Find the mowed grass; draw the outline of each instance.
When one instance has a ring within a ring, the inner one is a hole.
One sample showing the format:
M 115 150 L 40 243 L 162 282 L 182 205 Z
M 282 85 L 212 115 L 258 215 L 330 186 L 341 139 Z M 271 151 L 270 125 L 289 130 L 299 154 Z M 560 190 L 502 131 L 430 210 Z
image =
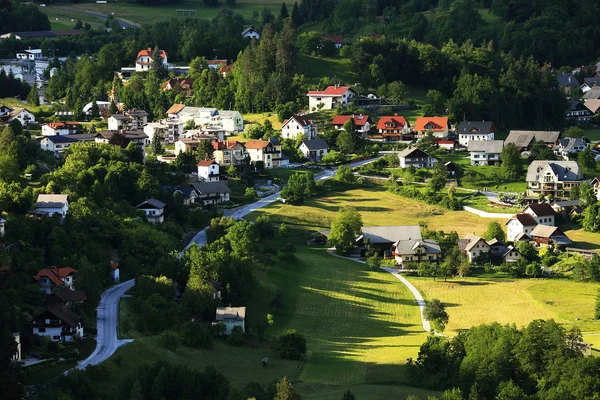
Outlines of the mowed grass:
M 54 30 L 69 30 L 74 28 L 75 23 L 79 20 L 83 23 L 89 23 L 93 29 L 104 29 L 104 21 L 98 17 L 80 12 L 66 9 L 62 7 L 52 7 L 48 6 L 46 7 L 41 7 L 40 10 L 47 15 L 51 23 L 51 28 Z
M 298 70 L 309 78 L 311 83 L 318 83 L 322 77 L 336 78 L 346 85 L 353 85 L 359 81 L 357 74 L 352 70 L 350 58 L 324 58 L 300 54 L 298 56 Z
M 269 9 L 273 14 L 277 16 L 282 2 L 275 0 L 238 0 L 233 7 L 226 6 L 223 0 L 217 7 L 208 7 L 200 0 L 183 0 L 171 5 L 151 6 L 147 6 L 125 3 L 119 3 L 99 4 L 91 3 L 69 4 L 70 8 L 95 12 L 107 15 L 113 13 L 116 18 L 120 18 L 137 23 L 142 25 L 151 24 L 176 18 L 178 9 L 196 10 L 196 18 L 210 19 L 215 17 L 219 14 L 221 7 L 231 8 L 233 12 L 240 14 L 245 18 L 250 18 L 254 11 L 261 13 L 264 8 Z M 288 10 L 292 9 L 294 3 L 287 3 Z
M 426 299 L 437 298 L 443 302 L 449 315 L 449 322 L 445 332 L 452 335 L 476 325 L 498 322 L 502 324 L 514 324 L 518 327 L 524 326 L 536 319 L 553 319 L 567 326 L 577 326 L 585 333 L 600 333 L 600 321 L 593 319 L 595 298 L 600 285 L 596 283 L 583 283 L 560 279 L 506 279 L 473 278 L 451 279 L 446 282 L 414 277 L 408 277 Z
M 300 392 L 303 400 L 338 400 L 343 398 L 345 391 L 349 390 L 355 395 L 357 399 L 372 399 L 379 400 L 388 399 L 403 400 L 410 395 L 416 396 L 421 399 L 426 399 L 430 396 L 439 396 L 439 392 L 424 389 L 391 385 L 376 385 L 372 384 L 350 385 L 337 385 L 317 384 L 302 382 L 294 384 L 294 388 Z
M 304 205 L 298 206 L 275 203 L 261 209 L 250 215 L 249 220 L 262 215 L 269 215 L 274 223 L 283 223 L 303 227 L 307 229 L 325 229 L 329 227 L 339 208 L 348 205 L 356 207 L 361 214 L 365 226 L 413 225 L 423 221 L 427 223 L 430 228 L 449 232 L 455 230 L 460 235 L 473 232 L 483 235 L 489 222 L 496 221 L 504 224 L 505 220 L 488 218 L 481 218 L 465 211 L 451 211 L 410 199 L 404 198 L 389 192 L 381 185 L 371 185 L 367 187 L 359 187 L 341 192 L 332 192 L 324 196 L 309 200 Z M 432 209 L 442 213 L 442 215 L 430 215 Z
M 593 250 L 600 249 L 600 233 L 585 232 L 580 225 L 565 224 L 561 224 L 559 227 L 569 238 L 573 243 L 571 247 L 581 248 Z

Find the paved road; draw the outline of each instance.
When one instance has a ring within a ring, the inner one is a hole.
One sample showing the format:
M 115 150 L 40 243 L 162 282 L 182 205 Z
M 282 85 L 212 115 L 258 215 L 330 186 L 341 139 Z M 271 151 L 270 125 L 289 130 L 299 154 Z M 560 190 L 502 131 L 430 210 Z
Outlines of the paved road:
M 104 20 L 106 20 L 108 16 L 100 13 L 65 7 L 56 7 L 56 8 L 74 12 L 77 12 L 97 17 L 98 18 Z M 118 18 L 114 18 L 118 21 L 122 28 L 136 28 L 140 26 L 141 25 L 122 19 Z
M 238 220 L 251 213 L 276 201 L 280 196 L 280 191 L 269 196 L 260 199 L 254 203 L 245 206 L 238 209 L 228 216 L 232 217 Z M 182 252 L 179 253 L 179 258 L 181 258 L 187 249 L 194 243 L 201 247 L 207 242 L 206 232 L 207 228 L 197 233 L 187 245 Z M 336 169 L 331 169 L 329 170 L 325 170 L 314 176 L 316 181 L 326 180 L 332 178 L 335 174 Z M 361 166 L 375 161 L 379 157 L 348 164 L 347 165 L 353 168 Z
M 98 332 L 96 349 L 87 359 L 80 362 L 75 368 L 78 369 L 83 369 L 90 365 L 96 365 L 101 363 L 108 359 L 121 345 L 131 342 L 132 340 L 117 340 L 118 314 L 118 306 L 120 298 L 125 294 L 125 292 L 134 286 L 135 282 L 133 279 L 114 286 L 110 288 L 103 293 L 97 309 L 97 328 Z

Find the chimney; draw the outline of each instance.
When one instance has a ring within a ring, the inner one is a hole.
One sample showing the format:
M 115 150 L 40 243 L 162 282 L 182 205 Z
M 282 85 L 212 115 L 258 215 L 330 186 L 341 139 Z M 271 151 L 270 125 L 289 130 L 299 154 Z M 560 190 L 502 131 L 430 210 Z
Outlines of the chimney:
M 398 116 L 398 113 L 394 113 L 394 116 Z

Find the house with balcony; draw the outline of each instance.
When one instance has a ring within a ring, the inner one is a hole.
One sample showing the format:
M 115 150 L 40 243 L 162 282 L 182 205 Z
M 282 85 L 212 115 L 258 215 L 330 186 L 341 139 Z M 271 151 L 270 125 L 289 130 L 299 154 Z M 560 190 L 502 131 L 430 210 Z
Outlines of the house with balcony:
M 68 309 L 65 304 L 60 303 L 49 307 L 35 317 L 32 321 L 33 335 L 48 336 L 52 341 L 59 342 L 71 342 L 76 337 L 83 337 L 84 332 L 83 323 L 83 318 L 74 312 Z
M 535 160 L 529 165 L 526 176 L 527 186 L 527 196 L 537 197 L 541 194 L 545 196 L 551 195 L 556 199 L 560 199 L 569 198 L 570 191 L 576 186 L 579 186 L 584 180 L 584 176 L 579 164 L 575 161 L 563 161 Z
M 352 119 L 354 122 L 355 128 L 355 132 L 365 136 L 367 135 L 371 128 L 371 124 L 372 122 L 369 116 L 360 114 L 361 115 L 339 115 L 334 117 L 331 123 L 337 130 L 344 130 L 345 123 Z
M 218 141 L 212 142 L 213 148 L 214 149 L 213 156 L 215 161 L 221 166 L 238 165 L 242 164 L 245 160 L 246 157 L 245 150 L 243 143 L 233 140 L 235 141 L 224 140 L 226 141 Z
M 494 140 L 495 134 L 495 127 L 492 121 L 462 121 L 459 125 L 456 131 L 458 137 L 458 141 L 461 146 L 467 147 L 471 141 L 490 141 Z
M 436 262 L 441 258 L 441 250 L 439 245 L 435 240 L 429 239 L 408 239 L 406 240 L 398 240 L 392 247 L 392 255 L 394 256 L 396 264 L 402 267 L 405 267 L 407 263 Z
M 302 153 L 304 157 L 309 160 L 319 162 L 327 154 L 329 150 L 329 146 L 324 140 L 320 139 L 316 139 L 312 140 L 305 140 L 297 147 Z
M 501 160 L 500 156 L 503 149 L 504 143 L 502 140 L 471 140 L 468 144 L 468 150 L 470 154 L 471 165 L 494 165 L 500 162 Z
M 156 199 L 151 198 L 135 206 L 136 209 L 144 212 L 146 216 L 148 222 L 155 224 L 159 224 L 164 222 L 164 211 L 166 204 Z
M 32 112 L 25 108 L 20 107 L 12 108 L 5 106 L 3 106 L 6 112 L 0 113 L 0 123 L 8 124 L 14 120 L 18 120 L 24 127 L 31 123 L 35 123 L 35 116 Z
M 189 121 L 194 121 L 195 126 L 206 127 L 213 127 L 222 128 L 226 133 L 243 132 L 244 128 L 244 121 L 242 115 L 238 111 L 220 110 L 210 107 L 193 107 L 180 104 L 175 104 L 167 111 L 168 119 L 177 119 L 184 125 Z
M 406 149 L 398 153 L 401 168 L 407 168 L 411 166 L 418 168 L 430 168 L 434 167 L 438 160 L 418 148 L 409 145 Z
M 568 100 L 568 107 L 566 113 L 565 111 L 565 116 L 568 121 L 581 122 L 586 122 L 590 121 L 594 114 L 584 103 L 578 100 Z
M 75 135 L 58 136 L 49 136 L 45 137 L 40 140 L 40 148 L 43 150 L 50 151 L 57 155 L 62 153 L 73 144 L 81 142 L 95 142 L 95 134 L 73 134 Z
M 195 182 L 190 185 L 194 193 L 194 202 L 202 205 L 203 206 L 207 206 L 218 205 L 229 201 L 230 199 L 231 190 L 225 181 L 215 181 L 211 182 Z
M 282 154 L 281 145 L 276 138 L 271 138 L 268 140 L 250 140 L 245 143 L 245 147 L 251 163 L 255 165 L 258 162 L 262 162 L 265 169 L 277 168 L 288 164 L 289 160 Z
M 149 71 L 151 67 L 154 62 L 153 56 L 155 51 L 151 48 L 149 48 L 144 50 L 140 50 L 136 56 L 135 69 L 136 72 L 140 72 Z M 161 57 L 164 64 L 168 66 L 168 62 L 167 53 L 163 50 L 159 50 L 160 57 Z
M 435 137 L 439 138 L 443 138 L 448 137 L 451 127 L 448 117 L 420 117 L 416 119 L 414 128 L 415 132 L 417 132 L 419 136 L 423 136 L 427 132 L 432 132 Z
M 41 125 L 42 135 L 46 136 L 67 135 L 76 134 L 79 127 L 79 124 L 76 122 L 63 122 L 56 121 Z
M 414 139 L 414 135 L 411 130 L 410 123 L 403 117 L 394 112 L 394 116 L 382 116 L 378 121 L 376 126 L 378 133 L 382 136 L 384 141 L 389 142 L 395 142 L 405 140 L 410 140 Z
M 317 124 L 312 120 L 308 119 L 305 115 L 299 114 L 295 114 L 288 119 L 284 121 L 281 130 L 282 138 L 287 139 L 294 139 L 300 135 L 304 136 L 308 139 L 315 139 L 317 135 Z
M 585 138 L 574 138 L 568 137 L 566 138 L 559 139 L 558 143 L 553 150 L 556 155 L 564 160 L 568 160 L 572 159 L 577 158 L 578 153 L 584 150 L 589 147 L 589 141 Z
M 309 99 L 309 110 L 313 111 L 322 110 L 331 110 L 335 109 L 340 105 L 344 107 L 348 106 L 357 95 L 355 90 L 347 86 L 334 85 L 328 87 L 322 91 L 309 91 L 307 95 Z
M 219 181 L 219 165 L 216 161 L 212 160 L 202 160 L 197 164 L 198 178 L 199 181 L 212 182 Z
M 143 110 L 133 109 L 117 114 L 111 115 L 108 119 L 108 130 L 114 131 L 123 130 L 141 130 L 148 122 L 148 118 L 149 114 Z
M 34 282 L 38 285 L 43 292 L 50 295 L 55 288 L 64 288 L 70 290 L 74 290 L 74 276 L 77 271 L 70 267 L 57 268 L 55 265 L 47 269 L 41 269 L 33 278 Z
M 544 247 L 549 246 L 560 249 L 566 247 L 572 243 L 570 239 L 557 227 L 540 224 L 538 224 L 532 231 L 530 236 L 532 241 L 539 247 Z

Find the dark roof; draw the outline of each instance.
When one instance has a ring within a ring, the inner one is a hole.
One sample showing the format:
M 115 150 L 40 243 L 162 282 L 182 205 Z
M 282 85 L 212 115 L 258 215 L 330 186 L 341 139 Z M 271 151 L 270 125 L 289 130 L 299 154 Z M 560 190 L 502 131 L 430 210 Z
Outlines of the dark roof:
M 49 136 L 43 137 L 46 139 L 56 144 L 69 143 L 79 142 L 78 141 L 78 140 L 65 135 L 57 135 L 53 136 Z
M 494 126 L 492 121 L 464 121 L 459 124 L 456 132 L 459 134 L 488 134 L 494 132 Z
M 524 213 L 520 213 L 513 216 L 507 223 L 514 219 L 518 220 L 523 226 L 535 226 L 538 224 L 533 217 L 529 214 Z
M 416 147 L 410 147 L 410 146 L 398 153 L 399 157 L 411 158 L 420 157 L 431 157 L 430 155 Z
M 303 144 L 310 150 L 329 149 L 329 147 L 327 143 L 322 139 L 314 139 L 312 140 L 303 140 L 302 143 Z
M 214 182 L 195 182 L 190 185 L 197 191 L 202 194 L 217 193 L 232 193 L 225 181 L 218 181 Z
M 75 290 L 62 289 L 54 292 L 53 294 L 60 299 L 63 303 L 76 302 L 84 302 L 87 298 L 85 291 Z
M 179 191 L 185 199 L 189 199 L 191 195 L 192 191 L 192 187 L 188 186 L 180 187 L 179 186 L 175 187 L 170 185 L 165 185 L 160 187 L 162 189 L 169 192 L 174 193 Z
M 572 73 L 566 73 L 566 72 L 557 76 L 557 78 L 559 86 L 575 86 L 579 87 L 580 85 L 579 81 L 574 77 Z
M 74 328 L 82 321 L 82 317 L 70 310 L 62 303 L 59 303 L 49 307 L 43 312 L 36 317 L 36 320 L 40 316 L 46 314 L 44 313 L 49 313 L 53 315 L 58 318 L 65 323 Z
M 135 208 L 152 208 L 163 209 L 166 205 L 166 204 L 156 199 L 151 198 L 142 203 L 138 204 Z
M 553 216 L 556 214 L 553 208 L 547 203 L 540 203 L 542 204 L 536 203 L 538 204 L 531 204 L 526 207 L 526 209 L 528 208 L 532 210 L 537 216 Z

